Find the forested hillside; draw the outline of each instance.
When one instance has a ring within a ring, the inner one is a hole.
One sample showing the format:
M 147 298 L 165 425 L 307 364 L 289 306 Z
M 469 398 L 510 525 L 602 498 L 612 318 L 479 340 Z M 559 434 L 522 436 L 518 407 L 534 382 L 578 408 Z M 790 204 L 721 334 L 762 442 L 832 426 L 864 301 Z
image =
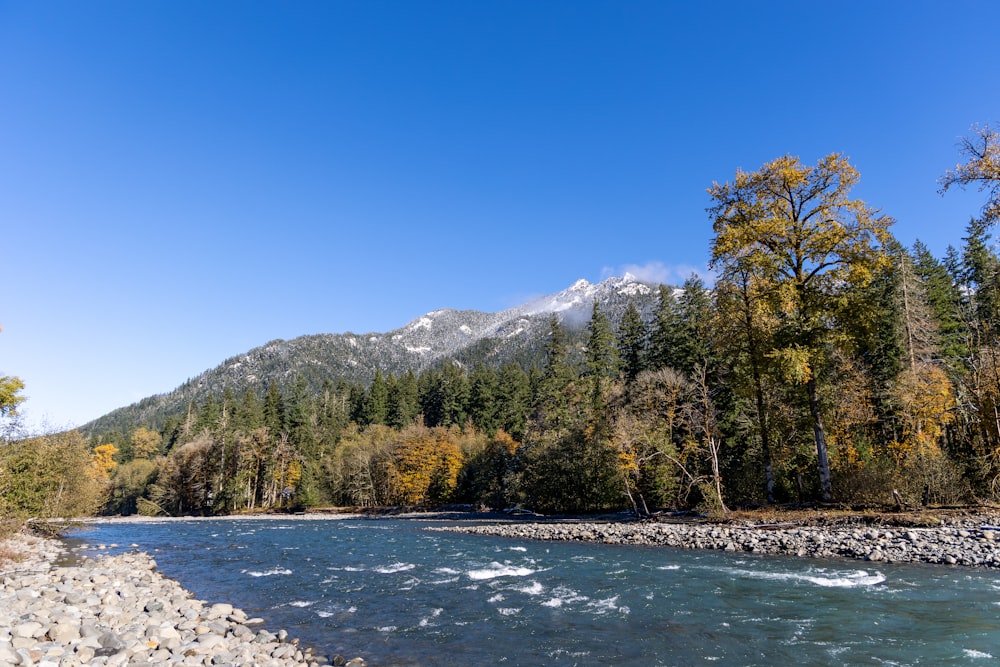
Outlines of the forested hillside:
M 709 287 L 693 276 L 679 289 L 619 279 L 594 286 L 581 282 L 560 295 L 499 315 L 439 310 L 386 335 L 313 337 L 269 344 L 219 367 L 175 392 L 170 410 L 161 396 L 90 428 L 91 477 L 104 483 L 104 511 L 111 513 L 192 514 L 330 506 L 429 505 L 458 502 L 493 507 L 519 505 L 545 512 L 694 508 L 721 514 L 734 505 L 819 501 L 871 506 L 948 504 L 997 497 L 1000 478 L 1000 261 L 990 234 L 1000 209 L 1000 140 L 987 126 L 962 146 L 963 163 L 942 177 L 941 188 L 974 185 L 987 192 L 987 203 L 965 228 L 960 244 L 937 258 L 920 242 L 905 248 L 892 235 L 893 218 L 850 194 L 860 175 L 844 156 L 833 154 L 810 166 L 787 155 L 708 189 L 715 285 Z M 5 495 L 28 465 L 5 465 L 0 479 Z M 351 350 L 336 362 L 318 362 L 322 349 Z M 30 459 L 37 445 L 8 449 Z
M 548 317 L 557 312 L 571 337 L 581 337 L 593 302 L 597 301 L 614 321 L 620 319 L 627 303 L 632 303 L 644 313 L 650 313 L 656 302 L 656 288 L 627 275 L 608 279 L 596 285 L 582 280 L 563 291 L 496 313 L 443 309 L 428 313 L 400 328 L 386 333 L 307 335 L 287 341 L 276 340 L 232 358 L 190 380 L 169 393 L 149 397 L 85 425 L 81 430 L 88 435 L 130 431 L 141 424 L 161 429 L 168 417 L 184 414 L 192 403 L 200 404 L 210 396 L 219 399 L 226 389 L 238 395 L 251 388 L 261 397 L 273 385 L 285 393 L 303 380 L 310 395 L 319 393 L 327 380 L 366 385 L 380 372 L 383 376 L 422 371 L 456 361 L 468 369 L 481 364 L 496 369 L 511 361 L 525 368 L 542 364 Z

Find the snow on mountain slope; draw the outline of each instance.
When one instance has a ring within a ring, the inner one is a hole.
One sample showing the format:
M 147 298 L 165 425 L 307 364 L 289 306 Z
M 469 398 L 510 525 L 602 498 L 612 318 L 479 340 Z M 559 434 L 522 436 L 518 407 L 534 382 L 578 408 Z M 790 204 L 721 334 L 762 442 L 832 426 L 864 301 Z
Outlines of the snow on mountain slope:
M 589 321 L 595 298 L 612 322 L 617 322 L 629 302 L 633 302 L 648 317 L 656 300 L 656 288 L 627 274 L 596 283 L 580 280 L 561 292 L 538 298 L 516 307 L 493 313 L 445 308 L 429 312 L 392 331 L 384 332 L 304 335 L 291 340 L 276 340 L 224 361 L 218 366 L 202 373 L 171 392 L 147 398 L 132 406 L 117 410 L 83 427 L 86 432 L 97 432 L 124 421 L 155 421 L 156 416 L 179 412 L 192 401 L 201 402 L 210 394 L 220 396 L 226 388 L 239 395 L 248 388 L 262 389 L 273 382 L 285 389 L 301 376 L 316 391 L 326 379 L 368 383 L 376 372 L 400 374 L 410 370 L 418 372 L 446 359 L 464 357 L 474 363 L 500 364 L 523 356 L 546 337 L 550 315 L 555 314 L 568 329 L 579 329 Z

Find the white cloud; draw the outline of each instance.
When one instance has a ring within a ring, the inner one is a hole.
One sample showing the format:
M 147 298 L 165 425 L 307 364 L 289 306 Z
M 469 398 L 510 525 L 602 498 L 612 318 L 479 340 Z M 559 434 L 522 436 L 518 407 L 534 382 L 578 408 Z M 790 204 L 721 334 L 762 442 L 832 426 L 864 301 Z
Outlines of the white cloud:
M 642 265 L 634 264 L 628 264 L 615 268 L 603 268 L 602 273 L 604 278 L 615 276 L 621 276 L 628 273 L 645 282 L 659 283 L 670 285 L 679 286 L 693 274 L 697 275 L 708 285 L 714 283 L 715 275 L 705 267 L 700 267 L 686 264 L 670 265 L 657 261 L 652 261 Z

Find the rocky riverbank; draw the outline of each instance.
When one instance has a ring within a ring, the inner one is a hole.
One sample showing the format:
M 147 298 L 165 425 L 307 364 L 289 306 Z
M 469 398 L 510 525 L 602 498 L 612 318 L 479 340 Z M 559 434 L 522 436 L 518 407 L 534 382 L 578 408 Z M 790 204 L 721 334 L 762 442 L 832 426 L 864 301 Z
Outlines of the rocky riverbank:
M 19 534 L 6 543 L 4 553 L 20 554 L 20 560 L 0 563 L 0 665 L 71 667 L 83 665 L 107 665 L 137 667 L 148 665 L 252 665 L 263 667 L 317 666 L 330 663 L 325 657 L 315 655 L 282 630 L 274 633 L 260 627 L 264 623 L 225 603 L 207 604 L 156 571 L 156 563 L 148 554 L 136 552 L 72 560 L 58 541 Z M 360 658 L 348 661 L 338 655 L 331 661 L 335 665 L 364 666 Z
M 848 558 L 879 562 L 907 562 L 1000 568 L 1000 529 L 993 528 L 1000 523 L 998 516 L 980 516 L 973 518 L 943 519 L 935 526 L 876 527 L 860 525 L 828 526 L 748 523 L 743 525 L 701 522 L 543 522 L 521 523 L 507 522 L 483 525 L 462 525 L 430 529 L 535 540 L 561 540 L 698 549 L 706 549 L 815 558 Z

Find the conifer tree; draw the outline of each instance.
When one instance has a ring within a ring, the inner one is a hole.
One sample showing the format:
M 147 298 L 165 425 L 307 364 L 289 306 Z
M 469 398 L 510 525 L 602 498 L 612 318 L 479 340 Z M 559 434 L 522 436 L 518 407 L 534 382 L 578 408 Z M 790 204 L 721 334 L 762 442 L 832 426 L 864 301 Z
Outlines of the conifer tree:
M 497 382 L 497 422 L 499 427 L 505 431 L 516 441 L 523 441 L 528 417 L 531 412 L 531 388 L 528 374 L 517 364 L 513 362 L 507 362 L 500 369 Z
M 263 425 L 263 407 L 255 391 L 251 388 L 247 388 L 244 393 L 236 413 L 236 420 L 238 428 L 245 432 L 249 432 Z
M 645 368 L 646 349 L 645 349 L 647 334 L 646 328 L 638 309 L 631 300 L 626 308 L 617 332 L 617 346 L 621 367 L 626 383 L 631 383 Z
M 419 390 L 417 377 L 411 369 L 400 377 L 390 376 L 388 399 L 388 424 L 394 428 L 401 429 L 415 422 L 419 414 Z
M 661 284 L 658 288 L 658 298 L 653 325 L 651 330 L 647 362 L 647 367 L 651 370 L 657 370 L 670 367 L 679 324 L 675 299 L 671 288 Z
M 269 433 L 272 438 L 276 438 L 286 430 L 286 411 L 283 397 L 275 382 L 273 382 L 268 385 L 265 397 L 263 409 L 264 424 L 267 428 Z
M 361 415 L 359 421 L 360 425 L 381 424 L 386 424 L 388 420 L 389 409 L 388 402 L 389 396 L 387 383 L 380 369 L 376 369 L 374 377 L 365 395 Z
M 667 366 L 677 369 L 689 376 L 697 370 L 705 367 L 714 368 L 712 345 L 713 329 L 713 308 L 711 297 L 702 279 L 693 273 L 685 282 L 676 303 L 676 326 L 671 336 L 671 348 L 666 355 L 668 361 Z
M 585 355 L 587 370 L 591 385 L 591 398 L 594 408 L 600 408 L 603 402 L 603 394 L 608 381 L 617 376 L 618 358 L 613 335 L 608 321 L 595 299 L 592 308 L 592 315 L 588 327 L 589 334 L 587 347 Z
M 569 361 L 569 351 L 564 330 L 557 317 L 552 315 L 549 321 L 549 335 L 545 345 L 546 364 L 539 380 L 537 404 L 538 403 L 540 422 L 555 433 L 570 426 L 570 386 L 576 378 L 576 373 Z
M 469 384 L 469 418 L 477 428 L 492 437 L 497 431 L 499 427 L 499 411 L 498 398 L 499 390 L 497 373 L 491 368 L 478 364 L 472 372 Z
M 962 314 L 962 295 L 945 266 L 934 257 L 923 243 L 916 241 L 913 247 L 912 254 L 914 270 L 925 285 L 927 303 L 935 320 L 940 337 L 940 355 L 954 375 L 968 354 L 965 326 Z

